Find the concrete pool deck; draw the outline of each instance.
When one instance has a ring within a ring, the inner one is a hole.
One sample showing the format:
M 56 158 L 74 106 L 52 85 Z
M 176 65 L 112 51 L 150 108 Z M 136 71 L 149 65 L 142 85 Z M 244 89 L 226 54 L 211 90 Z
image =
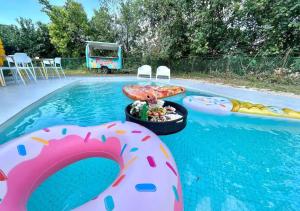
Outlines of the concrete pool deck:
M 1 107 L 0 112 L 0 125 L 2 124 L 27 107 L 45 96 L 65 86 L 78 81 L 97 81 L 101 82 L 118 81 L 134 81 L 138 82 L 145 81 L 155 82 L 155 80 L 138 80 L 133 76 L 100 76 L 98 77 L 69 77 L 65 79 L 39 80 L 35 83 L 30 83 L 27 85 L 9 85 L 5 87 L 0 87 L 0 103 Z M 245 88 L 235 87 L 224 85 L 205 82 L 197 80 L 179 79 L 173 79 L 169 82 L 159 80 L 158 82 L 180 85 L 188 88 L 211 94 L 247 101 L 254 103 L 259 103 L 281 107 L 288 107 L 296 110 L 300 110 L 300 96 L 292 95 L 281 93 L 263 91 Z

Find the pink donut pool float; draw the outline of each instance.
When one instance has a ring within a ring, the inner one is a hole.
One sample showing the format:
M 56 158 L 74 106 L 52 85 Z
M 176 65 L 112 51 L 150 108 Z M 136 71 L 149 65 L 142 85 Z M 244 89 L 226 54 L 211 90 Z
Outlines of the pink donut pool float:
M 57 171 L 66 166 L 79 160 L 91 157 L 102 157 L 114 160 L 120 165 L 120 172 L 116 180 L 103 192 L 96 198 L 82 205 L 74 210 L 133 211 L 183 211 L 182 191 L 177 167 L 171 153 L 162 141 L 151 131 L 137 124 L 129 122 L 113 122 L 98 126 L 90 127 L 68 126 L 59 126 L 45 129 L 29 134 L 8 142 L 0 146 L 0 211 L 19 211 L 26 210 L 26 204 L 33 190 L 48 177 Z
M 202 112 L 215 114 L 220 115 L 227 115 L 231 114 L 231 109 L 232 111 L 233 106 L 230 100 L 226 98 L 220 97 L 216 97 L 196 96 L 188 96 L 183 99 L 183 103 L 185 106 L 194 110 Z

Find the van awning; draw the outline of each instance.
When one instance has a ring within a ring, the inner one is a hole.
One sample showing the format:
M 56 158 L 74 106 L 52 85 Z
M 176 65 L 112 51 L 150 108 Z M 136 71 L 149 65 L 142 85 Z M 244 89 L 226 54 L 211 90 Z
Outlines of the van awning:
M 97 41 L 86 41 L 86 42 L 90 49 L 91 48 L 96 49 L 111 50 L 118 50 L 118 49 L 120 45 L 116 43 L 99 42 Z

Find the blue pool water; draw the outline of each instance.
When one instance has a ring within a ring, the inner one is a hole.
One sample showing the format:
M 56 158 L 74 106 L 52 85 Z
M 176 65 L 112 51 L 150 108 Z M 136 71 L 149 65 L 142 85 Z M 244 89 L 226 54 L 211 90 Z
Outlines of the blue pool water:
M 189 111 L 188 124 L 184 130 L 176 134 L 161 137 L 171 150 L 178 166 L 183 188 L 185 210 L 300 210 L 300 122 L 266 118 L 234 115 L 228 116 L 216 116 Z M 87 83 L 81 82 L 57 92 L 46 99 L 25 111 L 13 121 L 1 128 L 0 144 L 23 134 L 46 127 L 63 124 L 72 124 L 84 126 L 97 125 L 111 121 L 125 119 L 123 111 L 124 107 L 131 102 L 121 91 L 126 82 L 96 83 Z M 115 162 L 99 158 L 91 158 L 73 164 L 61 170 L 46 180 L 32 195 L 27 206 L 29 211 L 34 210 L 68 210 L 81 204 L 93 198 L 106 188 L 117 176 L 119 168 Z M 171 97 L 170 100 L 181 103 L 184 96 L 198 93 L 189 92 L 185 94 Z

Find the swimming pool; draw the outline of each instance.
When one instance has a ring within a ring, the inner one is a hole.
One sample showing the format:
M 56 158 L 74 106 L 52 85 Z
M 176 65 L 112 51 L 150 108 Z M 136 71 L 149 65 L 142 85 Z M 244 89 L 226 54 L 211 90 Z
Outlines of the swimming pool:
M 173 154 L 178 166 L 183 187 L 185 210 L 288 210 L 300 210 L 300 122 L 250 116 L 233 115 L 229 116 L 215 116 L 189 111 L 188 124 L 186 128 L 179 133 L 160 137 L 166 143 Z M 70 124 L 84 126 L 97 125 L 111 121 L 124 119 L 124 107 L 131 102 L 121 91 L 122 87 L 131 82 L 107 82 L 103 83 L 89 82 L 78 82 L 51 95 L 23 112 L 8 124 L 1 128 L 0 143 L 26 133 L 55 125 Z M 97 195 L 107 187 L 117 176 L 120 167 L 114 162 L 109 160 L 97 158 L 91 158 L 76 163 L 65 168 L 49 178 L 32 194 L 27 206 L 29 210 L 61 210 L 68 210 L 81 204 Z M 184 95 L 179 95 L 168 99 L 182 104 L 182 98 L 186 95 L 197 94 L 189 91 Z

